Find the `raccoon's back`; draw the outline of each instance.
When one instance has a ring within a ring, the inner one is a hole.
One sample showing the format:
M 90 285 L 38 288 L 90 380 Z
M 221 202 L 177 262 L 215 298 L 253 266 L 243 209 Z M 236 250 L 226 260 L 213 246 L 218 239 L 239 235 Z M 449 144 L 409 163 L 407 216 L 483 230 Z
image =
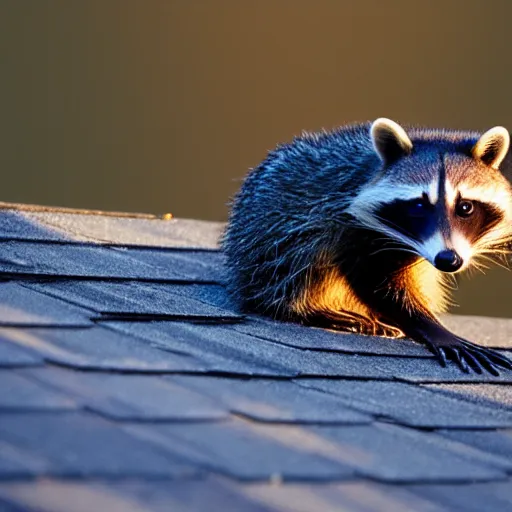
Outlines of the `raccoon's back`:
M 284 309 L 307 285 L 307 270 L 322 251 L 328 249 L 343 223 L 346 209 L 359 188 L 373 177 L 372 170 L 378 168 L 378 162 L 368 136 L 369 124 L 360 124 L 318 134 L 306 134 L 278 147 L 257 167 L 249 173 L 234 200 L 222 244 L 226 257 L 228 290 L 242 308 L 283 316 Z

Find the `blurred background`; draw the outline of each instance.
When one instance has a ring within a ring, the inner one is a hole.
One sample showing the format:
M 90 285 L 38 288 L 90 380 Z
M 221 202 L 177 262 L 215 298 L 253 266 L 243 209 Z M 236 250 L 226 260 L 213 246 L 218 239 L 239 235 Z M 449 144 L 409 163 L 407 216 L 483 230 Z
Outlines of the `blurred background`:
M 2 171 L 2 200 L 83 208 L 160 213 L 171 212 L 176 216 L 225 221 L 228 201 L 249 168 L 256 165 L 275 144 L 301 132 L 384 116 L 403 122 L 454 128 L 483 130 L 500 123 L 512 129 L 512 69 L 509 63 L 511 0 L 352 1 L 332 0 L 261 0 L 254 2 L 231 0 L 2 0 L 0 7 L 0 163 Z M 512 274 L 500 269 L 460 281 L 457 297 L 460 313 L 512 316 L 512 302 L 509 296 Z

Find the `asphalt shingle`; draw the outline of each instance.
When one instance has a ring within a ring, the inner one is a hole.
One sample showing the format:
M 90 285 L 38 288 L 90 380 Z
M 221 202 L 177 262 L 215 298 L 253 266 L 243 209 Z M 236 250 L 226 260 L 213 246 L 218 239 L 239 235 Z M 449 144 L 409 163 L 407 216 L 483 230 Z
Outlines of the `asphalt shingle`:
M 348 333 L 337 331 L 304 326 L 298 324 L 275 321 L 266 317 L 252 316 L 246 322 L 232 326 L 233 330 L 298 348 L 313 350 L 324 350 L 374 355 L 385 355 L 401 357 L 431 358 L 432 355 L 425 346 L 405 338 L 394 339 Z M 460 335 L 485 346 L 512 350 L 512 320 L 487 318 L 486 317 L 451 315 L 445 314 L 442 319 L 448 327 Z M 206 285 L 184 286 L 176 284 L 173 291 L 185 295 L 190 295 L 213 305 L 224 307 L 234 307 L 224 288 L 217 286 Z M 479 334 L 478 339 L 474 338 L 475 332 Z
M 51 462 L 43 458 L 38 454 L 33 452 L 30 448 L 24 448 L 16 446 L 10 443 L 0 435 L 0 481 L 5 480 L 27 479 L 39 474 L 41 475 L 46 474 L 51 470 L 52 466 Z
M 219 251 L 203 251 L 183 249 L 178 250 L 172 249 L 161 250 L 151 249 L 152 250 L 131 248 L 129 252 L 130 257 L 137 259 L 153 267 L 168 271 L 171 270 L 172 274 L 178 274 L 183 276 L 183 281 L 187 275 L 190 280 L 196 283 L 209 282 L 219 283 L 224 281 L 224 274 L 223 270 L 224 260 L 223 254 Z
M 218 307 L 227 309 L 234 313 L 240 313 L 234 305 L 225 288 L 226 287 L 216 284 L 189 284 L 173 283 L 173 285 L 157 283 L 152 283 L 152 287 L 156 288 L 163 287 L 174 294 L 190 298 Z
M 4 512 L 34 512 L 34 509 L 29 510 L 28 508 L 22 508 L 18 505 L 15 504 L 10 501 L 9 502 L 5 500 L 0 498 L 0 509 Z
M 422 497 L 426 498 L 444 507 L 444 510 L 451 511 L 478 512 L 486 511 L 499 512 L 509 512 L 512 508 L 512 481 L 507 482 L 477 483 L 470 486 L 453 486 L 447 485 L 425 486 L 424 485 L 411 487 L 411 491 Z
M 43 225 L 35 219 L 31 219 L 23 212 L 11 209 L 0 209 L 0 239 L 5 240 L 34 240 L 47 241 L 51 240 L 58 241 L 62 241 L 69 237 L 48 225 Z
M 43 364 L 44 360 L 42 356 L 33 350 L 23 348 L 13 343 L 11 339 L 0 328 L 0 368 L 34 366 Z
M 181 455 L 206 470 L 226 475 L 239 480 L 308 480 L 312 481 L 337 480 L 353 477 L 355 473 L 353 468 L 329 454 L 319 453 L 310 446 L 290 443 L 269 434 L 268 427 L 257 426 L 240 420 L 210 424 L 200 423 L 189 424 L 141 425 L 125 427 L 130 433 Z M 273 428 L 281 430 L 283 438 L 292 434 L 295 427 L 278 426 Z
M 395 358 L 392 371 L 395 378 L 405 381 L 415 383 L 497 383 L 501 382 L 506 383 L 512 383 L 512 371 L 508 370 L 501 370 L 500 375 L 497 377 L 485 372 L 481 374 L 472 373 L 463 373 L 455 363 L 449 363 L 447 367 L 443 367 L 434 359 L 399 358 Z M 508 357 L 508 352 L 500 352 L 504 355 Z
M 156 450 L 154 446 L 138 439 L 105 420 L 82 413 L 71 412 L 58 414 L 44 413 L 5 413 L 0 416 L 0 438 L 15 447 L 33 454 L 46 463 L 45 471 L 38 471 L 34 467 L 34 476 L 45 474 L 54 476 L 121 477 L 149 476 L 170 478 L 197 474 L 190 464 L 175 456 L 167 450 Z
M 216 424 L 170 425 L 160 425 L 127 427 L 132 433 L 171 449 L 211 470 L 240 479 L 263 480 L 273 478 L 288 480 L 331 480 L 356 475 L 392 483 L 485 481 L 505 478 L 505 473 L 497 466 L 493 466 L 490 460 L 462 455 L 450 449 L 450 442 L 441 438 L 435 440 L 429 434 L 389 425 L 369 426 L 293 426 L 261 424 L 233 420 Z
M 49 386 L 34 381 L 26 376 L 22 370 L 16 371 L 2 369 L 0 372 L 0 388 L 2 391 L 0 395 L 0 412 L 17 411 L 34 411 L 45 410 L 58 411 L 76 409 L 77 405 L 69 396 L 53 389 Z
M 131 278 L 142 277 L 150 273 L 154 274 L 158 271 L 137 260 L 132 260 L 124 252 L 106 248 L 87 245 L 39 243 L 9 241 L 2 244 L 0 248 L 0 273 L 14 275 L 33 275 L 62 277 L 66 276 L 85 277 L 120 277 Z M 159 277 L 165 277 L 159 273 Z
M 218 267 L 206 265 L 204 254 L 192 251 L 186 253 L 170 252 L 160 257 L 148 255 L 144 260 L 142 251 L 134 251 L 134 257 L 131 256 L 131 250 L 126 248 L 114 248 L 80 244 L 45 243 L 45 244 L 29 242 L 7 241 L 0 246 L 0 273 L 7 276 L 32 275 L 38 276 L 120 279 L 137 279 L 151 281 L 215 282 L 220 279 L 220 271 Z
M 13 329 L 5 328 L 0 330 L 0 335 L 23 347 L 28 347 L 46 360 L 53 363 L 80 369 L 146 372 L 174 372 L 178 371 L 187 372 L 205 372 L 209 366 L 201 360 L 186 354 L 179 353 L 169 350 L 163 351 L 145 341 L 107 329 L 98 326 L 88 329 Z M 39 363 L 39 358 L 34 360 Z
M 512 319 L 499 319 L 487 317 L 475 316 L 447 315 L 443 315 L 443 322 L 448 328 L 460 336 L 484 346 L 512 350 Z
M 414 382 L 512 382 L 512 372 L 503 371 L 499 378 L 490 375 L 464 374 L 454 364 L 443 369 L 434 358 L 403 358 L 388 356 L 371 356 L 323 351 L 298 349 L 235 331 L 230 326 L 189 324 L 181 322 L 153 322 L 149 325 L 126 322 L 108 322 L 109 326 L 117 331 L 139 336 L 161 347 L 185 352 L 212 362 L 218 371 L 242 375 L 295 376 L 315 376 L 389 380 L 397 379 Z
M 218 240 L 225 224 L 217 222 L 182 219 L 135 218 L 129 216 L 119 217 L 96 214 L 92 212 L 87 214 L 55 212 L 26 212 L 22 214 L 28 220 L 39 226 L 48 228 L 70 238 L 97 241 L 110 244 L 164 247 L 178 247 L 214 249 L 218 248 Z
M 105 326 L 121 334 L 127 334 L 141 338 L 161 349 L 184 353 L 207 362 L 210 369 L 218 372 L 239 375 L 248 375 L 279 376 L 284 377 L 296 375 L 297 370 L 290 367 L 279 346 L 275 349 L 278 353 L 273 352 L 274 346 L 266 347 L 255 343 L 253 338 L 244 339 L 244 335 L 228 331 L 217 325 L 210 325 L 206 326 L 186 324 L 178 322 L 152 322 L 148 324 L 137 322 L 105 322 Z M 292 359 L 294 354 L 289 354 Z
M 315 512 L 319 511 L 340 512 L 344 511 L 362 512 L 448 512 L 445 508 L 408 490 L 410 486 L 386 485 L 375 482 L 363 481 L 357 481 L 332 484 L 319 484 L 315 485 L 299 484 L 289 484 L 285 486 L 262 484 L 253 484 L 249 486 L 244 486 L 243 491 L 253 499 L 275 507 L 276 512 Z
M 345 404 L 359 410 L 403 424 L 424 428 L 495 428 L 512 426 L 512 413 L 499 411 L 462 401 L 430 391 L 417 385 L 398 382 L 312 379 L 303 379 L 295 381 L 300 385 L 339 396 Z
M 424 346 L 413 342 L 329 331 L 240 314 L 223 288 L 223 257 L 216 247 L 222 224 L 158 219 L 147 216 L 110 216 L 89 212 L 38 211 L 30 207 L 24 211 L 0 210 L 0 389 L 0 508 L 15 512 L 80 512 L 84 510 L 160 511 L 247 510 L 251 512 L 315 512 L 319 510 L 382 511 L 509 510 L 511 501 L 512 447 L 512 372 L 502 371 L 500 377 L 462 373 L 454 363 L 443 369 Z M 512 320 L 471 317 L 445 317 L 449 329 L 512 357 Z
M 85 327 L 91 324 L 91 312 L 84 309 L 46 295 L 28 290 L 24 287 L 14 282 L 0 282 L 0 326 L 35 326 L 60 327 L 64 326 Z
M 70 370 L 51 368 L 42 368 L 23 372 L 26 377 L 53 387 L 61 392 L 76 398 L 83 407 L 115 420 L 132 421 L 214 421 L 228 417 L 229 412 L 227 408 L 222 406 L 219 401 L 157 376 L 137 375 L 117 375 L 87 372 L 78 373 Z M 0 398 L 0 410 L 3 403 Z M 0 386 L 2 382 L 0 373 Z
M 512 428 L 505 430 L 493 431 L 471 430 L 440 430 L 438 433 L 450 439 L 472 447 L 484 453 L 490 454 L 501 459 L 500 464 L 507 469 L 508 472 L 512 473 Z
M 337 397 L 301 387 L 289 381 L 254 379 L 233 379 L 214 377 L 182 376 L 171 376 L 168 380 L 198 391 L 203 394 L 223 403 L 234 413 L 259 421 L 267 422 L 314 423 L 364 424 L 371 422 L 371 417 L 357 412 L 347 406 Z
M 237 332 L 226 326 L 218 325 L 204 325 L 175 322 L 153 322 L 149 325 L 126 322 L 119 323 L 109 322 L 110 326 L 117 331 L 132 334 L 144 338 L 162 348 L 180 351 L 208 360 L 217 371 L 249 376 L 254 375 L 282 377 L 299 376 L 329 376 L 386 379 L 390 380 L 399 368 L 396 357 L 374 357 L 328 352 L 309 351 L 290 347 Z
M 263 483 L 244 484 L 221 478 L 211 478 L 192 480 L 109 482 L 104 481 L 86 482 L 48 480 L 35 482 L 31 484 L 13 482 L 0 484 L 0 496 L 24 507 L 23 512 L 34 512 L 27 507 L 34 506 L 40 512 L 69 512 L 69 502 L 89 503 L 89 508 L 79 512 L 88 512 L 92 510 L 116 512 L 202 512 L 211 510 L 215 503 L 215 511 L 230 512 L 336 512 L 340 511 L 373 512 L 391 511 L 396 512 L 447 512 L 447 509 L 403 487 L 384 485 L 372 482 L 345 482 L 337 484 L 319 484 L 309 485 L 305 483 L 280 485 Z M 449 487 L 463 493 L 467 485 Z
M 383 355 L 409 357 L 432 357 L 432 355 L 424 346 L 406 339 L 393 339 L 360 335 L 303 326 L 296 324 L 273 321 L 268 319 L 258 318 L 232 327 L 234 330 L 301 349 L 318 350 L 377 355 Z
M 449 442 L 444 443 L 429 433 L 393 425 L 381 424 L 377 426 L 340 427 L 309 427 L 312 432 L 328 443 L 334 443 L 338 450 L 344 454 L 357 469 L 359 474 L 379 481 L 396 483 L 431 482 L 460 482 L 483 481 L 504 478 L 505 474 L 498 466 L 493 466 L 489 460 L 464 455 L 451 448 Z
M 19 510 L 25 512 L 69 512 L 69 503 L 82 503 L 87 505 L 76 512 L 203 512 L 207 511 L 238 512 L 278 512 L 278 509 L 270 504 L 266 505 L 257 498 L 251 498 L 249 492 L 245 492 L 248 487 L 224 479 L 208 478 L 209 479 L 185 480 L 148 481 L 132 480 L 128 482 L 105 481 L 83 482 L 49 480 L 35 482 L 29 485 L 22 483 L 8 483 L 0 484 L 0 496 L 24 508 Z
M 116 484 L 105 485 L 89 482 L 47 479 L 28 482 L 6 482 L 0 483 L 0 510 L 4 512 L 85 512 L 95 511 L 122 512 L 148 512 L 152 510 L 140 502 L 136 502 L 131 497 L 118 495 L 112 488 Z M 12 509 L 7 506 L 17 507 Z
M 116 317 L 129 316 L 133 317 L 140 316 L 167 317 L 175 319 L 207 320 L 230 321 L 236 320 L 242 317 L 231 310 L 220 308 L 192 298 L 172 293 L 173 286 L 154 286 L 150 284 L 137 282 L 119 283 L 103 282 L 77 282 L 68 280 L 61 282 L 39 283 L 24 283 L 30 288 L 90 309 L 105 316 Z
M 507 410 L 512 410 L 512 386 L 506 384 L 502 385 L 492 383 L 487 385 L 477 384 L 433 384 L 424 386 L 433 391 L 437 391 L 460 400 L 472 402 L 480 404 L 489 407 Z

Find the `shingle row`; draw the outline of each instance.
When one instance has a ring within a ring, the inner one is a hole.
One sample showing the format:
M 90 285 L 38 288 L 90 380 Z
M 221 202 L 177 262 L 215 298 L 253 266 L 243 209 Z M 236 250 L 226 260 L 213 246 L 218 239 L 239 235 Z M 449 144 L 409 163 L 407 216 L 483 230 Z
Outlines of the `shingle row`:
M 88 503 L 91 510 L 101 510 L 139 512 L 200 512 L 212 509 L 212 503 L 225 512 L 300 512 L 349 510 L 355 512 L 409 511 L 424 512 L 444 512 L 456 510 L 475 512 L 490 510 L 497 512 L 508 512 L 512 506 L 512 482 L 484 483 L 453 485 L 440 485 L 398 486 L 359 481 L 317 485 L 297 484 L 278 485 L 274 484 L 242 484 L 224 479 L 211 477 L 206 479 L 163 481 L 146 481 L 134 480 L 127 482 L 98 481 L 86 482 L 46 480 L 29 483 L 0 483 L 0 506 L 5 502 L 6 512 L 69 511 L 69 503 Z

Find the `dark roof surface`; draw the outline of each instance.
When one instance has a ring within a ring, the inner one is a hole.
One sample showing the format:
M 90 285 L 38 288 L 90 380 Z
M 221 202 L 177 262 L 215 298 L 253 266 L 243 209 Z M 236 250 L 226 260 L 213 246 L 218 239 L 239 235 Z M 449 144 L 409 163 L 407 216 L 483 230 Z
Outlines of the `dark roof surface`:
M 512 509 L 512 372 L 503 371 L 500 377 L 461 373 L 453 364 L 443 370 L 425 348 L 410 341 L 350 335 L 239 315 L 230 304 L 223 287 L 222 255 L 215 249 L 222 224 L 215 223 L 32 209 L 0 209 L 0 511 L 80 511 L 284 511 L 508 511 Z M 446 321 L 455 330 L 512 357 L 512 320 L 450 317 Z

